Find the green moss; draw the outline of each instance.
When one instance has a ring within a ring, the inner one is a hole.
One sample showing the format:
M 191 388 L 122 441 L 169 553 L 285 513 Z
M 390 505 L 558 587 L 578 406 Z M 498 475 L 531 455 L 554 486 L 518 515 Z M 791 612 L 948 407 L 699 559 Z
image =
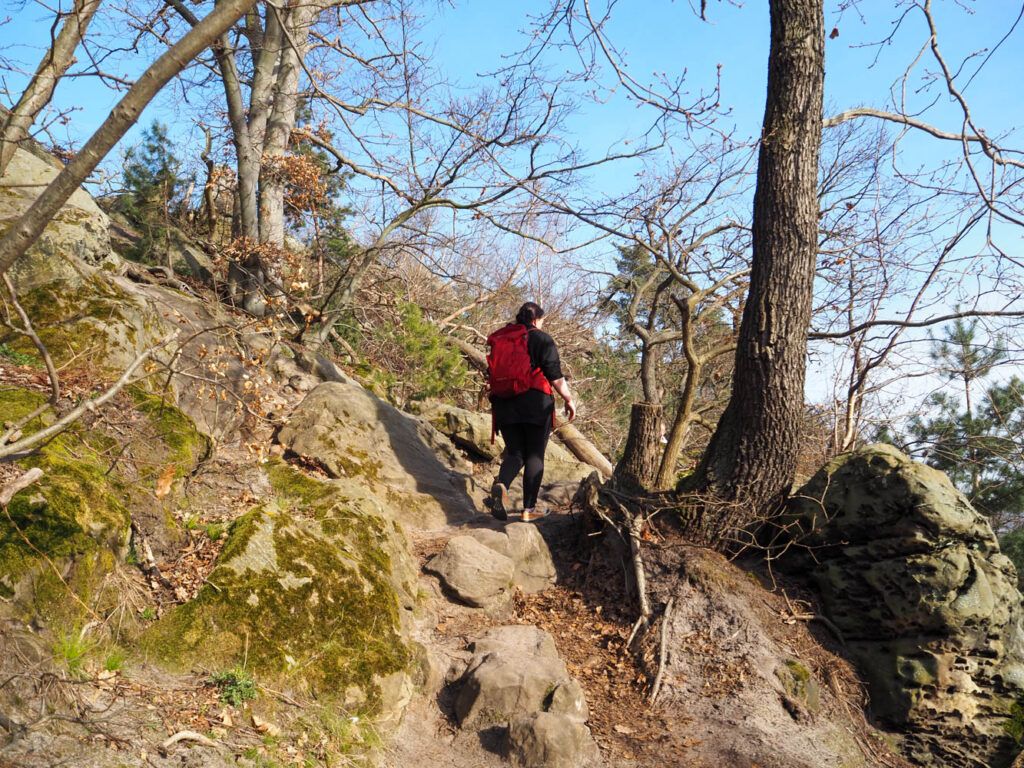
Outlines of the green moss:
M 173 667 L 187 667 L 196 662 L 224 668 L 244 662 L 260 677 L 280 679 L 338 700 L 351 699 L 357 690 L 361 711 L 373 712 L 381 702 L 377 678 L 408 669 L 413 657 L 401 635 L 397 592 L 391 581 L 391 560 L 383 545 L 390 530 L 384 520 L 363 510 L 359 499 L 349 499 L 334 486 L 309 479 L 282 462 L 271 462 L 267 467 L 277 499 L 247 513 L 232 525 L 223 551 L 209 581 L 195 600 L 172 611 L 146 633 L 141 642 L 146 652 Z
M 208 455 L 210 450 L 210 439 L 196 428 L 195 423 L 179 409 L 167 402 L 165 398 L 147 392 L 140 387 L 134 385 L 127 389 L 134 402 L 135 408 L 146 416 L 155 430 L 156 436 L 169 452 L 167 461 L 175 463 L 177 477 L 186 474 Z
M 108 282 L 98 277 L 93 277 L 81 282 L 56 281 L 31 290 L 20 297 L 21 302 L 30 317 L 40 337 L 57 364 L 62 365 L 88 352 L 88 362 L 102 361 L 115 337 L 110 330 L 116 327 L 124 332 L 128 341 L 134 341 L 135 330 L 126 319 L 123 306 L 131 299 Z M 13 351 L 28 355 L 36 355 L 36 349 L 28 338 L 21 334 L 0 330 L 0 343 L 5 343 Z
M 794 659 L 787 659 L 784 667 L 777 670 L 776 675 L 782 684 L 787 695 L 793 700 L 798 702 L 814 715 L 820 710 L 820 687 L 809 669 L 802 663 Z
M 1024 701 L 1016 700 L 1010 706 L 1008 716 L 1002 727 L 1004 732 L 1008 736 L 1018 745 L 1024 745 Z
M 104 575 L 115 565 L 114 553 L 123 549 L 130 521 L 123 500 L 125 493 L 124 484 L 108 473 L 109 465 L 102 454 L 113 442 L 105 436 L 77 425 L 48 442 L 37 453 L 19 462 L 23 468 L 40 467 L 44 474 L 35 485 L 15 495 L 0 523 L 0 596 L 13 597 L 17 584 L 29 575 L 33 577 L 32 604 L 25 609 L 49 622 L 62 623 L 78 620 L 86 611 L 79 601 L 69 598 L 68 589 L 84 601 L 93 600 Z M 14 419 L 21 418 L 46 401 L 42 394 L 14 389 L 0 390 L 0 411 Z M 38 430 L 53 414 L 45 413 L 25 426 L 26 435 Z M 64 580 L 59 579 L 53 568 L 73 562 Z

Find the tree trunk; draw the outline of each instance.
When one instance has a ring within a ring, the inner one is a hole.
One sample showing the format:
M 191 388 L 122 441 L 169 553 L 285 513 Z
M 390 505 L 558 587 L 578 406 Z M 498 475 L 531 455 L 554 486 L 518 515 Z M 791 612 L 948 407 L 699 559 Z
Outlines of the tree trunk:
M 312 4 L 303 4 L 292 8 L 285 18 L 288 44 L 282 49 L 274 92 L 273 107 L 267 126 L 262 153 L 263 165 L 260 172 L 259 231 L 261 243 L 269 243 L 280 248 L 284 245 L 285 222 L 284 202 L 285 180 L 277 161 L 286 155 L 299 104 L 299 73 L 309 45 L 309 31 L 317 10 Z
M 655 485 L 658 473 L 661 446 L 662 408 L 659 403 L 644 402 L 632 404 L 630 424 L 623 456 L 615 468 L 613 479 L 621 487 L 633 490 L 651 490 Z
M 824 63 L 823 0 L 770 0 L 772 30 L 766 104 L 753 213 L 753 247 L 751 281 L 739 332 L 731 397 L 697 473 L 697 488 L 709 496 L 703 524 L 725 538 L 732 526 L 741 526 L 776 511 L 795 475 L 804 391 L 806 347 L 815 270 L 818 216 L 817 173 L 821 133 Z
M 565 447 L 581 462 L 592 466 L 605 478 L 611 477 L 613 473 L 613 467 L 610 461 L 571 423 L 563 423 L 555 429 L 555 434 Z
M 0 129 L 0 177 L 4 174 L 18 144 L 28 136 L 29 129 L 42 109 L 50 102 L 57 83 L 74 61 L 74 53 L 83 38 L 92 19 L 100 4 L 100 0 L 75 0 L 72 10 L 68 14 L 51 46 L 47 51 L 28 85 L 17 103 L 12 109 Z
M 257 0 L 221 0 L 208 15 L 154 62 L 137 80 L 98 129 L 71 161 L 47 187 L 31 206 L 8 230 L 0 241 L 0 275 L 4 274 L 37 240 L 51 219 L 106 155 L 136 121 L 144 108 L 171 78 L 183 69 L 255 4 Z
M 703 371 L 703 365 L 696 356 L 692 356 L 686 375 L 679 405 L 670 430 L 657 474 L 655 486 L 658 490 L 670 489 L 675 481 L 677 464 L 694 416 L 693 409 L 698 384 Z

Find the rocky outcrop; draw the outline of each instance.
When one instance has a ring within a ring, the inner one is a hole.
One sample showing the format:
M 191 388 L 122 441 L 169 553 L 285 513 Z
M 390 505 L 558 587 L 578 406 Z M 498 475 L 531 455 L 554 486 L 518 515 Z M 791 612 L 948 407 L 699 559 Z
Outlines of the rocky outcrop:
M 97 265 L 110 257 L 111 247 L 108 231 L 108 218 L 88 193 L 78 188 L 47 226 L 37 243 L 22 257 L 17 260 L 10 274 L 20 292 L 57 280 L 75 283 L 83 276 L 77 259 L 89 265 Z M 54 165 L 27 151 L 18 148 L 0 182 L 0 231 L 6 230 L 29 207 L 60 171 Z
M 505 442 L 498 433 L 491 442 L 491 418 L 489 414 L 471 411 L 442 403 L 432 403 L 420 407 L 418 413 L 422 418 L 466 453 L 486 478 L 482 485 L 489 487 L 491 477 L 496 476 Z M 568 504 L 581 481 L 594 471 L 593 467 L 578 460 L 562 445 L 553 438 L 548 444 L 545 456 L 544 483 L 541 490 L 540 498 L 544 503 L 560 505 Z M 510 489 L 513 505 L 521 505 L 522 479 L 520 474 Z
M 555 583 L 556 573 L 550 550 L 536 527 L 529 523 L 512 523 L 500 531 L 485 529 L 471 529 L 464 535 L 453 536 L 446 543 L 444 549 L 427 563 L 426 570 L 439 576 L 443 584 L 458 600 L 474 607 L 491 608 L 505 603 L 514 586 L 528 593 L 542 591 Z
M 291 415 L 277 438 L 288 450 L 323 467 L 332 477 L 355 479 L 386 497 L 388 511 L 400 522 L 418 528 L 438 528 L 447 523 L 464 521 L 477 513 L 472 496 L 473 485 L 462 462 L 447 439 L 425 422 L 400 411 L 352 381 L 325 382 L 313 389 Z
M 582 688 L 569 674 L 549 633 L 532 626 L 504 626 L 492 629 L 471 645 L 472 657 L 465 672 L 456 684 L 455 714 L 462 728 L 473 727 L 479 729 L 497 725 L 508 728 L 506 746 L 513 765 L 531 768 L 554 766 L 561 768 L 578 768 L 598 764 L 598 750 L 585 724 L 589 714 Z
M 869 683 L 872 713 L 883 723 L 906 732 L 905 751 L 918 764 L 977 768 L 1007 766 L 1020 748 L 1009 733 L 1021 731 L 1021 700 L 1024 695 L 1024 613 L 1013 564 L 1002 554 L 988 522 L 974 510 L 943 473 L 913 461 L 889 445 L 872 445 L 833 460 L 797 493 L 784 524 L 792 545 L 786 560 L 791 567 L 809 573 L 820 594 L 825 613 L 842 632 L 851 655 Z
M 195 599 L 176 608 L 144 634 L 141 645 L 152 658 L 170 666 L 188 668 L 197 663 L 220 669 L 245 664 L 264 679 L 287 681 L 288 685 L 343 704 L 351 712 L 370 714 L 385 721 L 397 718 L 414 691 L 414 654 L 407 635 L 406 618 L 414 607 L 415 575 L 404 539 L 377 502 L 352 483 L 316 481 L 281 463 L 269 467 L 273 498 L 233 523 L 222 553 L 205 586 Z

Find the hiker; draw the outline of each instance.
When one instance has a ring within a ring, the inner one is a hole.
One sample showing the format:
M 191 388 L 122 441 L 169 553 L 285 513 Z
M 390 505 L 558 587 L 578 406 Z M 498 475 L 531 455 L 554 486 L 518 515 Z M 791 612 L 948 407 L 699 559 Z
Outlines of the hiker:
M 510 506 L 508 489 L 520 470 L 524 468 L 522 520 L 529 521 L 546 516 L 550 510 L 538 508 L 537 501 L 543 476 L 546 445 L 555 423 L 555 402 L 552 392 L 557 392 L 565 402 L 565 414 L 570 422 L 576 416 L 576 408 L 561 370 L 558 350 L 552 338 L 542 331 L 544 312 L 538 304 L 527 301 L 518 311 L 515 322 L 489 335 L 488 370 L 493 427 L 504 439 L 505 451 L 500 470 L 491 490 L 490 507 L 492 515 L 500 520 L 507 520 Z

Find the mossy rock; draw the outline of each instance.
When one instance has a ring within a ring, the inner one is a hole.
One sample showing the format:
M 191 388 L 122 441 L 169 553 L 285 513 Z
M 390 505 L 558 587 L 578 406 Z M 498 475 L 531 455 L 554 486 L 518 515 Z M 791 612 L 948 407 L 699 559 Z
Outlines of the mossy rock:
M 209 450 L 208 440 L 179 409 L 140 389 L 130 389 L 127 395 L 145 418 L 127 449 L 99 427 L 88 428 L 80 421 L 17 463 L 23 469 L 38 467 L 44 471 L 39 482 L 14 496 L 5 515 L 0 517 L 0 594 L 17 617 L 57 628 L 78 625 L 93 611 L 101 614 L 116 603 L 117 596 L 103 587 L 105 577 L 126 559 L 132 519 L 154 540 L 174 538 L 167 531 L 175 526 L 167 506 L 173 502 L 173 496 L 158 502 L 153 493 L 155 477 L 170 463 L 178 476 L 190 472 Z M 0 411 L 6 420 L 18 421 L 47 402 L 42 393 L 15 388 L 0 388 Z M 23 428 L 28 436 L 56 418 L 48 409 Z
M 394 524 L 382 517 L 370 498 L 348 493 L 342 484 L 316 482 L 284 464 L 273 463 L 267 468 L 276 497 L 252 510 L 233 524 L 218 563 L 197 598 L 169 613 L 142 637 L 141 646 L 149 656 L 173 668 L 187 668 L 197 664 L 214 669 L 244 663 L 258 676 L 343 702 L 347 706 L 373 715 L 392 708 L 410 685 L 415 656 L 406 638 L 401 613 L 411 600 L 405 551 Z
M 123 369 L 145 348 L 161 336 L 162 321 L 151 308 L 123 290 L 113 281 L 98 271 L 78 280 L 56 280 L 23 292 L 19 298 L 40 337 L 57 365 L 62 366 L 74 360 L 102 368 Z M 16 352 L 36 357 L 39 352 L 25 335 L 0 330 L 0 341 Z
M 811 715 L 817 715 L 821 708 L 820 693 L 820 686 L 807 666 L 795 659 L 787 659 L 782 666 L 776 669 L 775 674 L 779 680 L 790 703 L 795 704 Z
M 52 625 L 75 624 L 88 612 L 83 604 L 96 604 L 102 579 L 126 553 L 130 523 L 123 482 L 108 472 L 110 465 L 103 453 L 114 444 L 105 434 L 76 426 L 47 443 L 39 452 L 18 462 L 22 468 L 38 467 L 45 473 L 37 484 L 15 495 L 0 523 L 0 596 L 14 606 L 15 614 L 25 619 L 33 618 Z M 45 402 L 42 394 L 16 389 L 0 389 L 0 412 L 13 421 L 23 417 Z M 41 427 L 44 419 L 53 419 L 48 411 L 25 427 L 27 435 Z M 68 597 L 68 587 L 78 599 Z

